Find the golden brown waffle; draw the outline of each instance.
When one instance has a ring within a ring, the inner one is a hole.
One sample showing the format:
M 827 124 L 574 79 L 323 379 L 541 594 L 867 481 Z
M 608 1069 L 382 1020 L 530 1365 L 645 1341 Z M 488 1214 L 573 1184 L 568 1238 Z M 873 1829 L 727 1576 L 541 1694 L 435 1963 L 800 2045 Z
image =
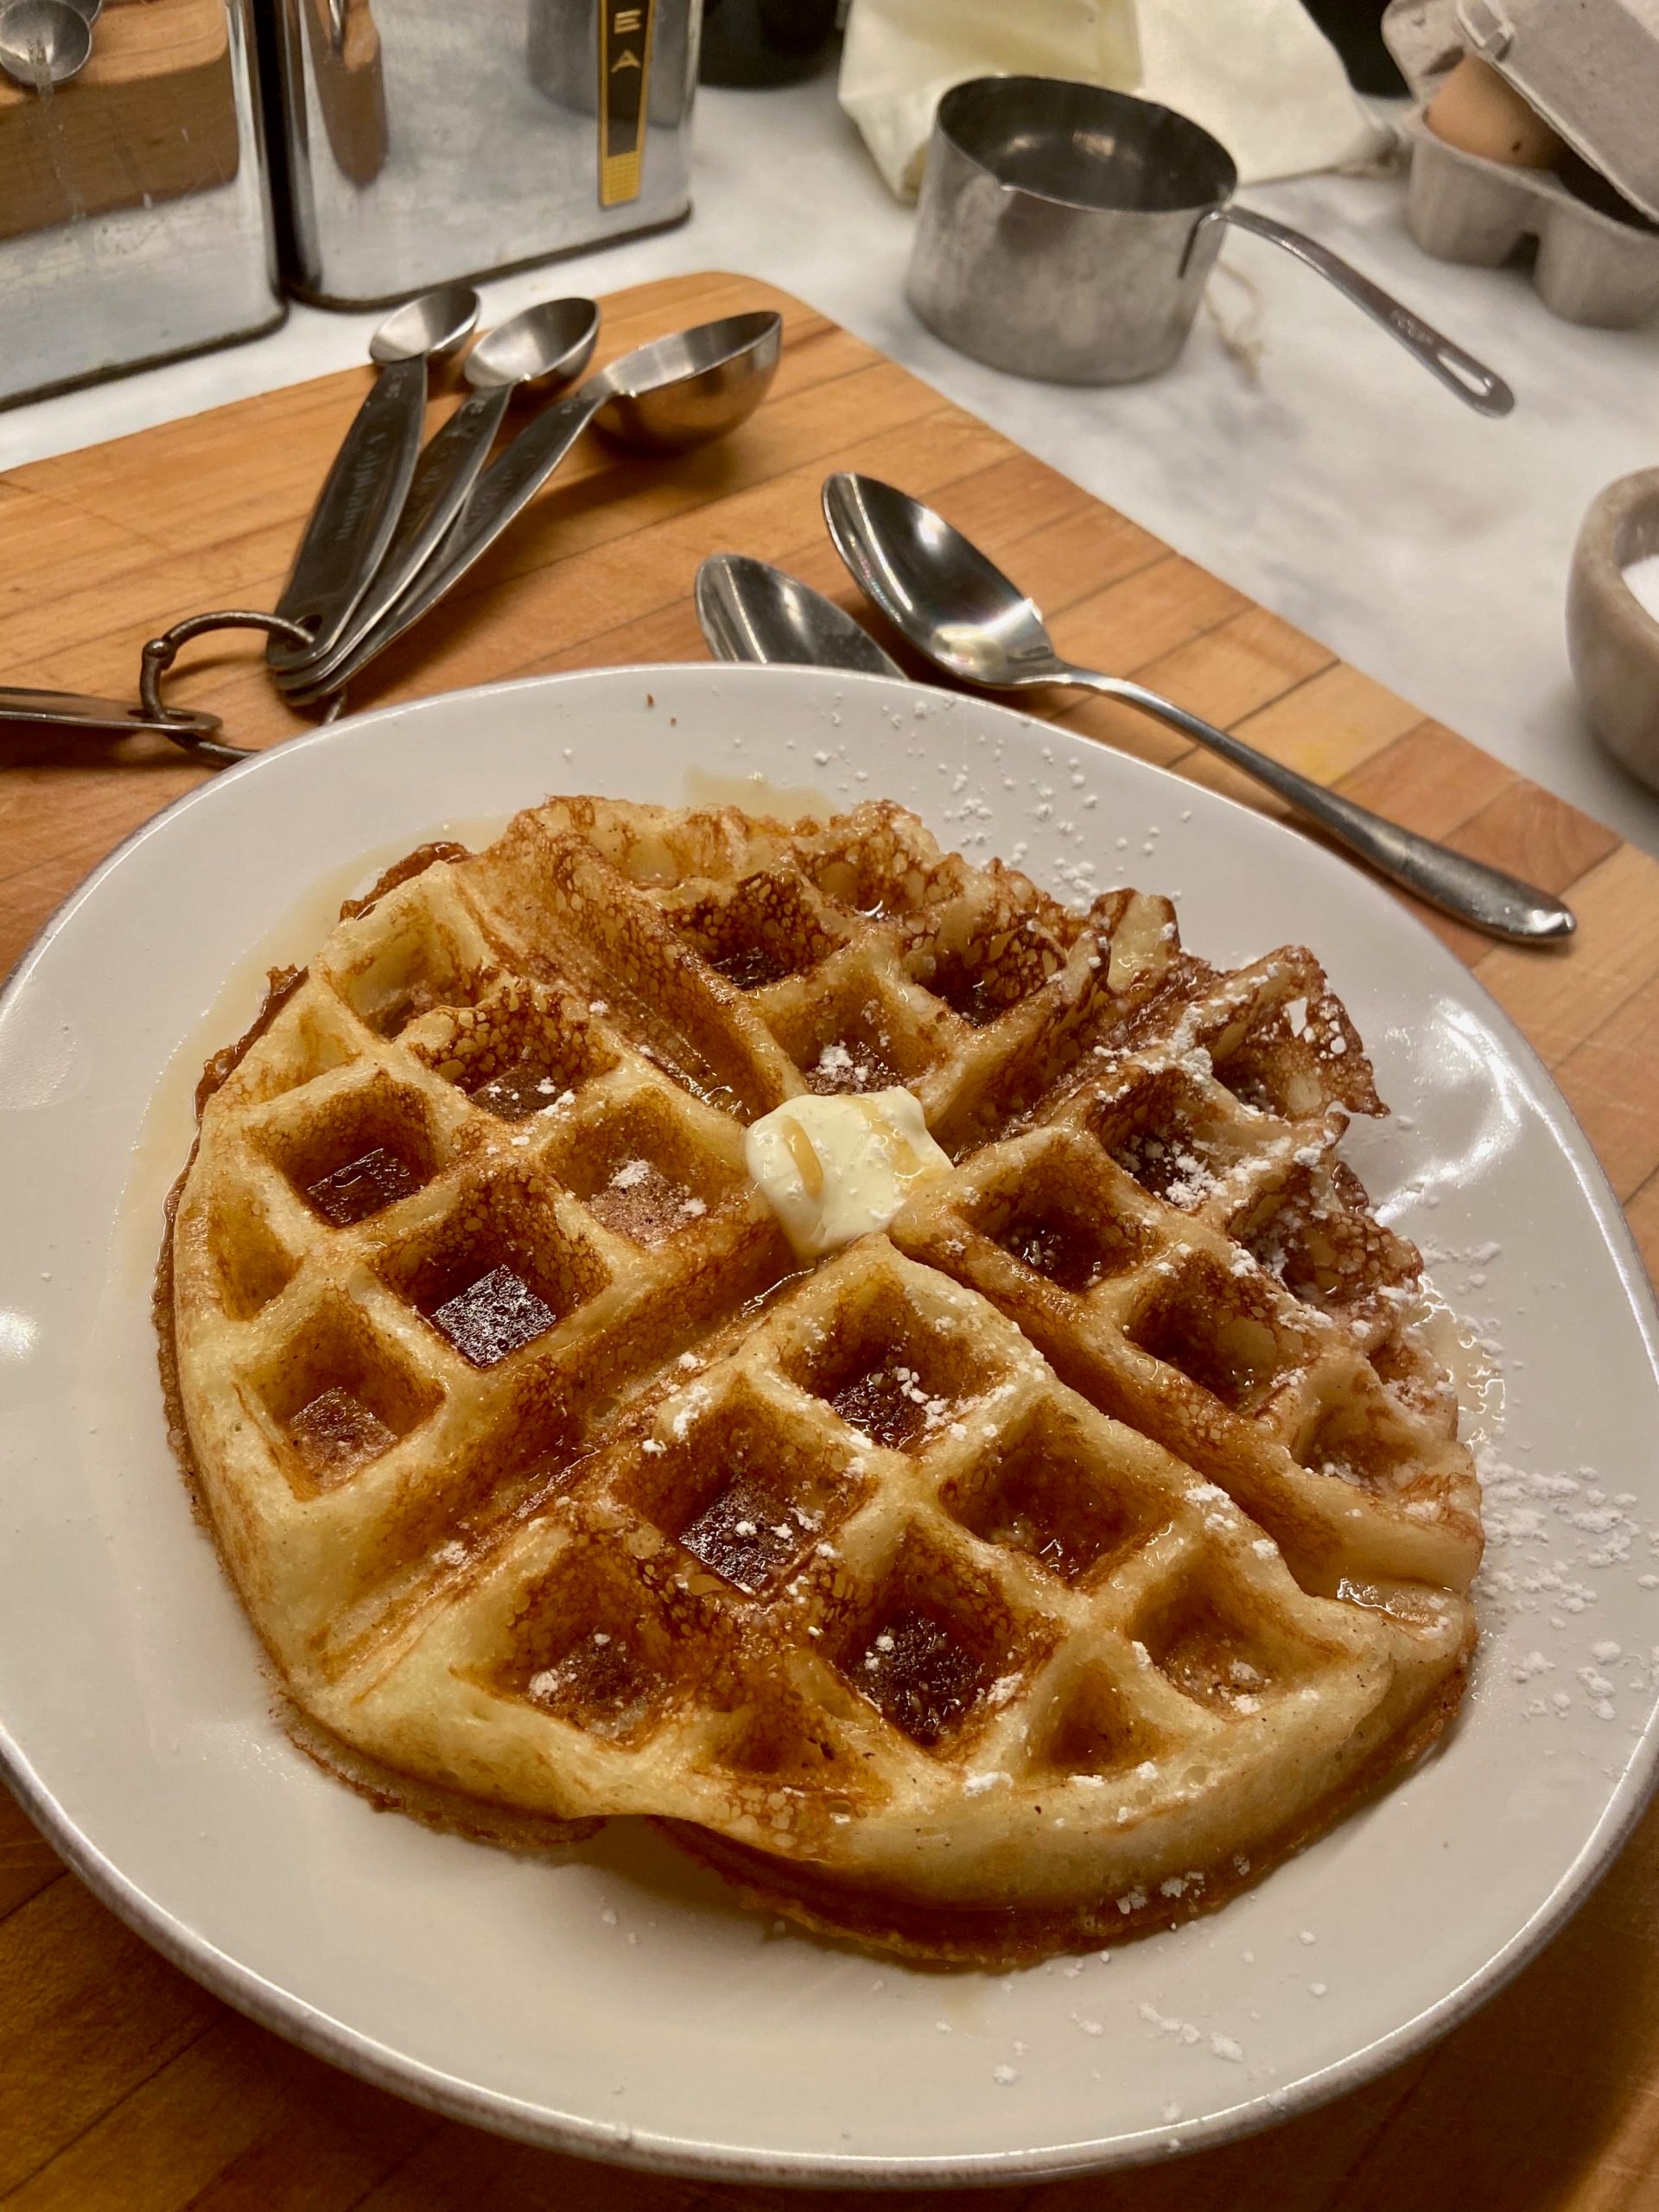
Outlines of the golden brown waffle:
M 748 1888 L 810 1923 L 932 1957 L 995 1961 L 1093 1942 L 1201 1910 L 1255 1875 L 1430 1741 L 1455 1706 L 1475 1636 L 1466 1593 L 1481 1549 L 1477 1491 L 1449 1385 L 1414 1334 L 1419 1255 L 1376 1220 L 1335 1149 L 1350 1111 L 1380 1112 L 1362 1045 L 1310 954 L 1294 948 L 1224 975 L 1182 950 L 1168 902 L 1120 890 L 1076 914 L 1013 872 L 942 854 L 914 817 L 878 804 L 819 825 L 570 798 L 524 813 L 482 855 L 432 856 L 351 911 L 207 1100 L 171 1237 L 170 1341 L 183 1433 L 226 1563 L 312 1742 L 419 1810 L 518 1839 L 608 1815 L 650 1815 Z M 874 1090 L 909 1085 L 955 1164 L 878 1234 L 801 1270 L 742 1164 L 745 1124 L 802 1090 Z

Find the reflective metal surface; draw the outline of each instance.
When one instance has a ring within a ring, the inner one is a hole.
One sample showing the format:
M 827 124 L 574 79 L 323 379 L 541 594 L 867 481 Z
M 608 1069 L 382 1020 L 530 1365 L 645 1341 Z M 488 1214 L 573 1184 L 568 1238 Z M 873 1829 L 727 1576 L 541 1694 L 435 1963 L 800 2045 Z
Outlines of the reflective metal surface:
M 1237 172 L 1228 151 L 1205 130 L 1168 108 L 1099 87 L 1046 78 L 1011 76 L 976 79 L 956 86 L 940 102 L 931 142 L 906 290 L 912 307 L 931 330 L 965 353 L 1015 374 L 1073 385 L 1105 385 L 1137 380 L 1169 366 L 1185 342 L 1227 222 L 1284 247 L 1358 305 L 1460 399 L 1483 414 L 1508 413 L 1514 397 L 1500 378 L 1314 239 L 1230 203 Z
M 916 649 L 948 673 L 973 684 L 1000 690 L 1048 683 L 1088 688 L 1133 707 L 1176 729 L 1268 787 L 1383 874 L 1440 909 L 1496 937 L 1535 944 L 1562 940 L 1577 927 L 1572 911 L 1553 896 L 1376 815 L 1135 683 L 1070 664 L 1056 653 L 1038 607 L 982 551 L 940 516 L 896 488 L 871 477 L 841 472 L 825 480 L 823 507 L 831 538 L 863 591 Z
M 289 696 L 301 704 L 333 695 L 431 608 L 483 554 L 548 480 L 592 422 L 626 443 L 664 453 L 683 450 L 725 435 L 754 412 L 770 387 L 780 357 L 782 326 L 777 313 L 761 311 L 718 320 L 638 347 L 609 365 L 572 397 L 543 408 L 483 474 L 454 527 L 406 589 L 389 604 L 374 590 L 364 601 L 385 608 L 357 647 L 322 677 L 289 687 Z
M 71 81 L 85 67 L 92 52 L 90 18 L 69 0 L 4 0 L 0 6 L 0 68 L 15 81 L 32 89 L 53 88 Z
M 302 652 L 272 649 L 268 657 L 283 687 L 313 697 L 330 695 L 324 690 L 443 542 L 470 497 L 518 387 L 540 388 L 569 381 L 586 365 L 597 340 L 601 313 L 591 300 L 571 298 L 537 304 L 484 335 L 468 355 L 464 375 L 474 390 L 423 448 L 392 515 L 396 525 L 344 622 L 323 632 Z
M 210 737 L 222 727 L 220 718 L 210 713 L 165 707 L 154 715 L 145 705 L 58 690 L 16 686 L 0 686 L 0 728 L 8 725 L 79 730 L 90 736 L 110 737 L 145 731 L 175 738 L 182 729 L 198 737 Z
M 305 634 L 283 615 L 250 609 L 216 609 L 186 617 L 161 635 L 146 642 L 142 651 L 139 688 L 143 709 L 184 751 L 213 766 L 229 766 L 253 756 L 250 750 L 224 741 L 215 734 L 221 725 L 217 716 L 192 715 L 186 710 L 168 709 L 161 698 L 161 677 L 171 668 L 182 645 L 200 636 L 229 629 L 253 628 L 296 643 Z M 190 726 L 205 720 L 213 727 L 205 732 Z
M 89 736 L 123 736 L 141 731 L 165 735 L 194 758 L 213 766 L 231 765 L 251 756 L 248 750 L 220 741 L 221 718 L 213 713 L 168 706 L 162 697 L 161 679 L 173 664 L 181 646 L 198 636 L 226 629 L 253 627 L 302 643 L 305 633 L 282 616 L 254 610 L 210 611 L 185 618 L 142 648 L 139 683 L 140 702 L 136 705 L 86 695 L 25 687 L 0 686 L 0 731 L 8 724 L 77 730 Z
M 594 349 L 600 327 L 600 311 L 594 301 L 575 296 L 537 303 L 484 334 L 468 354 L 463 369 L 467 383 L 476 391 L 515 385 L 533 390 L 547 389 L 574 379 L 586 368 Z
M 479 297 L 468 287 L 451 284 L 416 298 L 387 318 L 372 336 L 369 354 L 382 370 L 349 427 L 303 532 L 276 613 L 306 632 L 305 657 L 322 657 L 336 646 L 391 543 L 416 470 L 427 394 L 427 360 L 455 352 L 471 333 L 480 311 Z M 293 664 L 296 649 L 274 635 L 266 657 L 275 667 Z
M 252 51 L 253 0 L 175 0 L 165 39 L 157 36 L 156 10 L 135 4 L 105 8 L 91 32 L 91 59 L 73 79 L 0 105 L 0 293 L 6 304 L 5 344 L 0 347 L 0 404 L 263 332 L 280 322 Z M 93 8 L 78 7 L 82 35 Z
M 380 365 L 418 359 L 437 359 L 451 355 L 462 346 L 476 327 L 480 304 L 477 295 L 469 286 L 452 283 L 414 297 L 387 316 L 372 334 L 369 350 L 371 360 Z
M 612 364 L 584 389 L 598 402 L 598 428 L 627 444 L 664 453 L 683 451 L 724 435 L 751 415 L 768 391 L 780 357 L 782 321 L 774 311 L 759 311 L 712 321 L 640 346 Z
M 444 279 L 499 269 L 677 220 L 690 208 L 687 125 L 695 87 L 695 0 L 270 0 L 281 76 L 278 111 L 289 188 L 283 254 L 291 286 L 308 296 L 340 304 L 370 304 Z
M 706 557 L 697 570 L 693 592 L 703 638 L 716 658 L 728 662 L 778 664 L 844 669 L 898 677 L 904 673 L 867 631 L 839 606 L 796 578 L 765 562 L 733 553 Z

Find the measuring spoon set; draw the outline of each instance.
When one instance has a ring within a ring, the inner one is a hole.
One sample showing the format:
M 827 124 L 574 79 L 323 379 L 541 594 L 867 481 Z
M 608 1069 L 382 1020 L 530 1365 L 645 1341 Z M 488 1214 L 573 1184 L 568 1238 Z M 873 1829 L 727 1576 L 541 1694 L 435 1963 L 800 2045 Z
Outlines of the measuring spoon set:
M 251 627 L 268 632 L 267 667 L 291 702 L 339 713 L 346 683 L 452 589 L 550 477 L 591 423 L 621 443 L 659 454 L 681 451 L 724 435 L 755 410 L 769 389 L 781 353 L 781 317 L 769 311 L 721 318 L 634 348 L 563 399 L 542 407 L 492 462 L 491 452 L 515 394 L 568 387 L 587 369 L 598 338 L 601 312 L 592 301 L 570 297 L 534 305 L 480 338 L 463 364 L 468 396 L 423 446 L 429 364 L 457 353 L 475 329 L 480 303 L 470 287 L 449 284 L 404 303 L 377 328 L 369 352 L 379 374 L 353 420 L 312 510 L 275 609 L 215 609 L 188 617 L 143 646 L 137 705 L 71 693 L 0 685 L 0 721 L 113 734 L 156 731 L 204 762 L 228 765 L 249 754 L 222 739 L 219 716 L 165 703 L 161 680 L 187 642 L 212 630 Z

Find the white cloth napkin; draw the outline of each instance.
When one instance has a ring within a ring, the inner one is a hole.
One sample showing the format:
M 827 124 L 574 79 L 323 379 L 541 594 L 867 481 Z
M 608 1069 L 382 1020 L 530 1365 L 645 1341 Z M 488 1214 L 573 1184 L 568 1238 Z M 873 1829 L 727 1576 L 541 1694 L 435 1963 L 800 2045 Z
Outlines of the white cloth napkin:
M 1372 157 L 1387 143 L 1387 135 L 1369 118 L 1350 89 L 1339 59 L 1296 0 L 852 0 L 839 81 L 840 104 L 857 126 L 893 192 L 912 198 L 919 182 L 936 104 L 950 86 L 975 76 L 1018 73 L 1058 76 L 1093 82 L 1157 100 L 1201 123 L 1228 147 L 1245 182 L 1343 166 Z

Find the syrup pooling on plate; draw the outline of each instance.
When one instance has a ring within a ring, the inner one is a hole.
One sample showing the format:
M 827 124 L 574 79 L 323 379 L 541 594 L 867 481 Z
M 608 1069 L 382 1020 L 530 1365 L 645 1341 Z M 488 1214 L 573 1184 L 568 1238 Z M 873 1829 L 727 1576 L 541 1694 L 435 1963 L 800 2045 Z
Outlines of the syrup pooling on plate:
M 188 1436 L 228 1565 L 298 1707 L 385 1777 L 550 1821 L 654 1815 L 786 1911 L 937 1959 L 1002 1959 L 1092 1942 L 1205 1908 L 1336 1817 L 1431 1739 L 1457 1701 L 1474 1632 L 1465 1596 L 1480 1551 L 1475 1490 L 1451 1407 L 1402 1319 L 1420 1266 L 1336 1158 L 1347 1115 L 1379 1110 L 1362 1046 L 1310 954 L 1292 947 L 1225 974 L 1182 948 L 1166 900 L 1116 891 L 1073 912 L 1014 871 L 943 853 L 915 818 L 881 804 L 803 823 L 569 798 L 521 814 L 486 852 L 435 856 L 343 922 L 207 1103 L 173 1234 L 172 1329 Z M 750 1166 L 751 1141 L 787 1122 L 780 1158 L 820 1213 L 853 1181 L 823 1116 L 873 1128 L 896 1090 L 888 1162 L 923 1160 L 869 1218 L 798 1256 Z

